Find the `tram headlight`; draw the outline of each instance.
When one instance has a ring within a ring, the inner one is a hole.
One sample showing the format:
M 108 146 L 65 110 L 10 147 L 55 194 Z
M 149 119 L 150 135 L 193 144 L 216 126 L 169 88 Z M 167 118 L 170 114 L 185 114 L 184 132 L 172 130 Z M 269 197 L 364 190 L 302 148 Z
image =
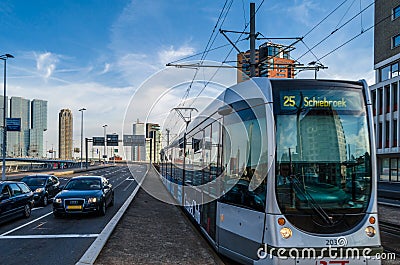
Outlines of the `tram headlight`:
M 376 231 L 374 227 L 370 226 L 368 226 L 365 230 L 365 231 L 367 235 L 367 236 L 372 237 L 374 237 L 376 233 Z
M 285 239 L 287 239 L 291 237 L 292 235 L 292 230 L 289 228 L 285 227 L 281 229 L 280 232 L 281 236 Z

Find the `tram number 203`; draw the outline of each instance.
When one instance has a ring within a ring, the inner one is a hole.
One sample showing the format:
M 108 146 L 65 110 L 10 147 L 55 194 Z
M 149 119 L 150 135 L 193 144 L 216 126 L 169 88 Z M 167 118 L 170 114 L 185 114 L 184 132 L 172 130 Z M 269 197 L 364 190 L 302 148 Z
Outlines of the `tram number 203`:
M 333 245 L 334 246 L 340 245 L 339 244 L 337 239 L 327 239 L 326 241 L 326 245 L 331 246 Z
M 326 245 L 331 246 L 346 246 L 347 244 L 347 239 L 344 237 L 340 237 L 336 239 L 326 239 Z

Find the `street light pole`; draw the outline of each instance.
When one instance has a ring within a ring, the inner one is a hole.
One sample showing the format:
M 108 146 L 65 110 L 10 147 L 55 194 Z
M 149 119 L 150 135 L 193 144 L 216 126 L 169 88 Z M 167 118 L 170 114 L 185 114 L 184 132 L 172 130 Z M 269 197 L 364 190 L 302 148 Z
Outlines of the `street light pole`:
M 5 176 L 6 170 L 6 165 L 5 161 L 6 157 L 6 139 L 7 135 L 6 120 L 7 109 L 6 90 L 6 62 L 8 58 L 14 58 L 14 56 L 10 54 L 5 54 L 0 56 L 0 59 L 4 61 L 4 84 L 3 89 L 4 87 L 3 112 L 3 139 L 2 158 L 2 181 L 6 180 L 6 174 Z
M 104 160 L 104 164 L 106 161 L 107 150 L 106 147 L 107 143 L 106 134 L 106 129 L 108 125 L 106 123 L 104 126 L 103 124 L 104 132 L 104 151 L 103 155 L 105 155 Z
M 78 110 L 81 112 L 81 147 L 80 151 L 81 155 L 81 160 L 80 167 L 82 170 L 83 166 L 83 117 L 84 119 L 83 112 L 87 109 L 83 108 Z

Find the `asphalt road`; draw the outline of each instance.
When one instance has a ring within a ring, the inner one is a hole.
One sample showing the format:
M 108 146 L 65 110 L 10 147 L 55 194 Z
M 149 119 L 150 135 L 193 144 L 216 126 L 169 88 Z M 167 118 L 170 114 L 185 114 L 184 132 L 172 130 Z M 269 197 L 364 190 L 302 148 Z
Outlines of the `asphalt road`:
M 0 224 L 0 264 L 15 265 L 25 264 L 58 265 L 70 265 L 76 263 L 90 246 L 103 229 L 133 191 L 137 185 L 130 171 L 126 165 L 121 165 L 92 171 L 80 173 L 75 175 L 102 175 L 106 177 L 113 186 L 115 191 L 115 199 L 114 206 L 107 208 L 106 216 L 88 215 L 75 215 L 57 219 L 53 216 L 51 203 L 45 207 L 34 208 L 31 217 L 27 219 L 15 219 L 6 223 Z M 146 172 L 146 165 L 130 165 L 131 170 L 135 176 L 143 176 Z M 63 186 L 72 175 L 58 178 Z

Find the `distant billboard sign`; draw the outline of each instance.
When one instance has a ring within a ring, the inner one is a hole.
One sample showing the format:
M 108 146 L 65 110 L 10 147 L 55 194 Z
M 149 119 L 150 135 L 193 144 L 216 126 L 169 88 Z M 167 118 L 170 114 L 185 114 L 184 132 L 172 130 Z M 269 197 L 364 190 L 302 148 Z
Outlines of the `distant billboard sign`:
M 7 118 L 6 121 L 6 127 L 7 131 L 21 131 L 21 118 Z
M 118 146 L 118 136 L 117 134 L 113 134 L 111 135 L 107 135 L 107 146 Z
M 103 137 L 93 137 L 93 146 L 104 146 L 105 144 L 105 138 Z
M 123 141 L 123 145 L 126 146 L 145 146 L 145 135 L 124 135 Z

